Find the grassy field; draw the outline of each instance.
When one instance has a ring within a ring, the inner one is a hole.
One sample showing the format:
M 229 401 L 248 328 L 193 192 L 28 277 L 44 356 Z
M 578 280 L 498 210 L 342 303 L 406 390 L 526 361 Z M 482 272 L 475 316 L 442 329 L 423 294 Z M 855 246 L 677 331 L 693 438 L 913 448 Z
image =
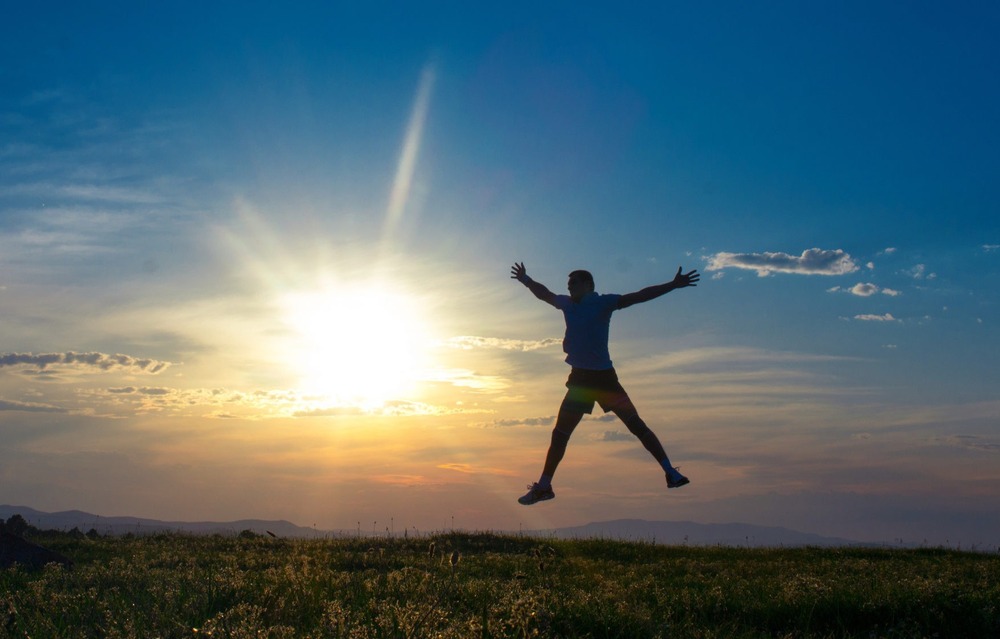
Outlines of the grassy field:
M 244 535 L 237 537 L 170 535 L 76 539 L 63 535 L 33 539 L 75 560 L 73 571 L 53 566 L 33 573 L 16 568 L 0 572 L 0 637 L 222 637 L 245 638 L 322 637 L 700 637 L 1000 637 L 1000 556 L 944 550 L 800 549 L 749 549 L 662 546 L 601 540 L 562 541 L 502 535 L 456 533 L 421 539 L 294 540 Z

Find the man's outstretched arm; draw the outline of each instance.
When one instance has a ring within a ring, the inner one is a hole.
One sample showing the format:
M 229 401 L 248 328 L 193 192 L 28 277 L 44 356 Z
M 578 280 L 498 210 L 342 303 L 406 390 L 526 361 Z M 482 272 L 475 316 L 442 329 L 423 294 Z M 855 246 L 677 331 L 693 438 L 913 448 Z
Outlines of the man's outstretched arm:
M 511 278 L 516 280 L 523 284 L 539 299 L 554 306 L 556 305 L 556 294 L 552 293 L 546 286 L 531 279 L 527 274 L 523 263 L 519 263 L 515 262 L 511 269 Z
M 683 273 L 680 266 L 674 279 L 670 282 L 665 283 L 648 287 L 636 292 L 622 295 L 618 303 L 618 308 L 622 309 L 632 305 L 648 301 L 661 296 L 675 289 L 696 286 L 700 278 L 697 270 L 693 270 L 687 273 Z

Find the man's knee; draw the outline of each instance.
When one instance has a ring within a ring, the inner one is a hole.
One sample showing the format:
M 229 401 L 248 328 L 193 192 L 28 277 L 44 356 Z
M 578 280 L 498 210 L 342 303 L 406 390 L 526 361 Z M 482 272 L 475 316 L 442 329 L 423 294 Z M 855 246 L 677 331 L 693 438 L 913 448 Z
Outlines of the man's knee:
M 567 445 L 570 438 L 571 432 L 565 432 L 556 428 L 554 428 L 551 434 L 551 444 L 554 446 L 563 448 Z
M 626 426 L 630 432 L 641 439 L 645 435 L 651 431 L 646 424 L 634 410 L 617 414 L 622 421 Z
M 584 413 L 568 410 L 563 408 L 559 411 L 553 432 L 561 432 L 568 438 L 573 432 L 582 419 Z

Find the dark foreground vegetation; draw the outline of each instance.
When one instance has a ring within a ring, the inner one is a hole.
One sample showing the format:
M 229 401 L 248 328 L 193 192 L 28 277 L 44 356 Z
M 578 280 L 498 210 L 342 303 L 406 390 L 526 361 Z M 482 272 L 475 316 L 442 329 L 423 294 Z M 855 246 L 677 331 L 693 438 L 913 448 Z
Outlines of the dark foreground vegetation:
M 563 541 L 492 534 L 446 534 L 430 538 L 295 540 L 246 533 L 233 537 L 204 537 L 175 534 L 144 537 L 38 533 L 30 540 L 72 559 L 72 569 L 53 564 L 36 571 L 17 566 L 0 571 L 0 637 L 231 637 L 235 638 L 418 637 L 746 637 L 1000 637 L 1000 556 L 938 549 L 904 550 L 852 549 L 750 549 L 661 546 L 603 540 Z

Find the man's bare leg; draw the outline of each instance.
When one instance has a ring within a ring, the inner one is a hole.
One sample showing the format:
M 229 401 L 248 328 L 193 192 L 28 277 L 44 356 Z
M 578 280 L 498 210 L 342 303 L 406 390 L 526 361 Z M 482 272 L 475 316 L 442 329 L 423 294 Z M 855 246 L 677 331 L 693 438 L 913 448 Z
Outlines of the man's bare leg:
M 582 419 L 584 413 L 561 406 L 551 437 L 550 445 L 547 452 L 542 474 L 538 482 L 529 487 L 529 492 L 517 500 L 522 504 L 527 505 L 554 498 L 551 483 L 556 469 L 564 456 L 570 436 Z
M 688 479 L 679 473 L 672 465 L 658 437 L 645 423 L 638 414 L 633 405 L 612 410 L 619 417 L 633 435 L 635 435 L 661 466 L 666 474 L 669 489 L 679 487 L 689 483 Z

